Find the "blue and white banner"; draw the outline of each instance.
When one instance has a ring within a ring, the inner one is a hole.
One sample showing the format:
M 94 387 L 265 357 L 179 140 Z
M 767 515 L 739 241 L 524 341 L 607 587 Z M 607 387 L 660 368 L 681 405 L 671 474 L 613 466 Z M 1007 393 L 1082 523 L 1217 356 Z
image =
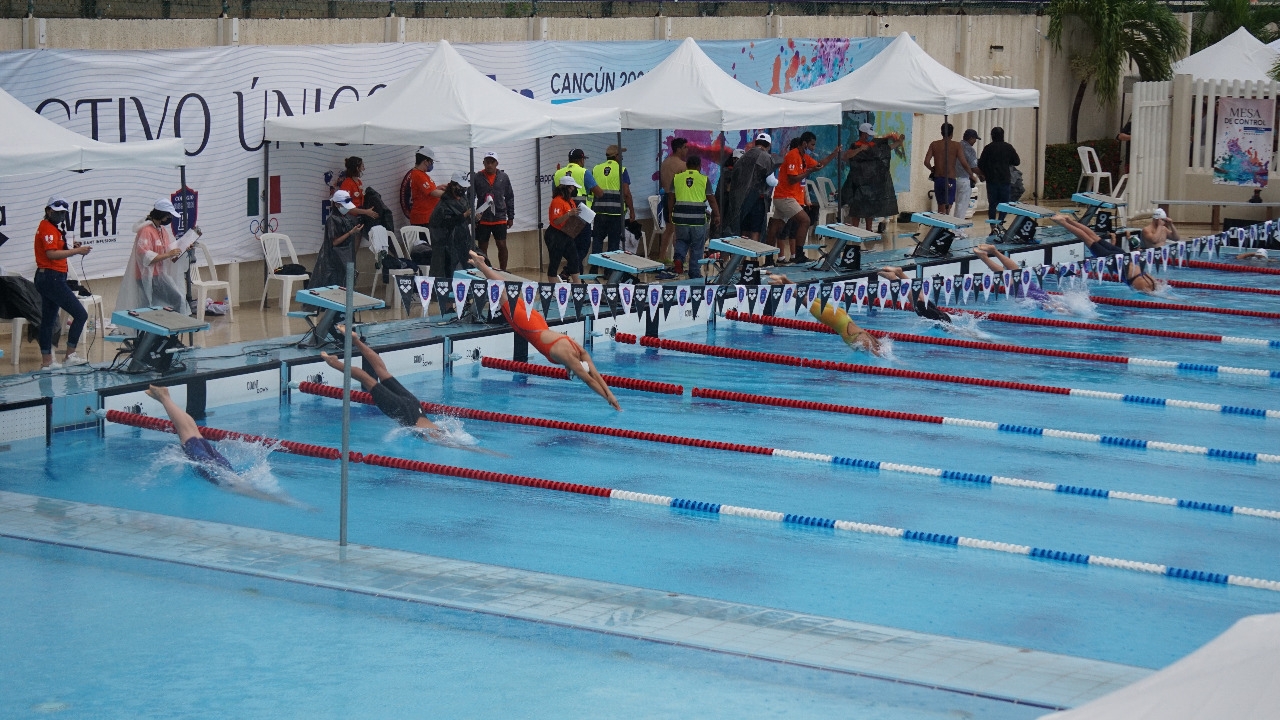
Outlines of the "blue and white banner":
M 153 51 L 45 50 L 7 52 L 0 66 L 0 87 L 49 119 L 80 134 L 109 142 L 181 137 L 189 158 L 183 202 L 195 214 L 216 262 L 262 259 L 258 235 L 271 230 L 288 234 L 300 254 L 314 253 L 320 245 L 330 186 L 352 154 L 365 160 L 364 185 L 378 191 L 402 224 L 401 182 L 413 163 L 414 147 L 320 145 L 309 143 L 263 143 L 263 118 L 321 112 L 370 97 L 423 60 L 434 43 L 312 46 L 245 46 Z M 177 168 L 144 168 L 0 178 L 0 231 L 13 238 L 33 237 L 48 197 L 57 195 L 73 202 L 69 237 L 95 249 L 83 260 L 89 278 L 121 275 L 133 237 L 131 227 L 159 200 L 181 191 Z M 483 72 L 514 91 L 539 100 L 565 102 L 617 88 L 654 67 L 678 45 L 672 41 L 637 42 L 522 42 L 455 45 L 461 55 Z M 890 38 L 711 41 L 699 44 L 717 64 L 746 84 L 765 92 L 786 92 L 828 82 L 864 64 L 889 42 Z M 502 147 L 475 148 L 476 159 L 492 150 L 512 181 L 516 199 L 515 231 L 534 230 L 550 199 L 550 177 L 575 147 L 585 149 L 589 166 L 604 161 L 604 148 L 618 141 L 614 134 L 551 138 Z M 645 197 L 656 193 L 657 163 L 676 131 L 624 131 L 622 139 L 638 215 L 649 216 Z M 723 147 L 744 147 L 755 130 L 732 133 L 724 140 L 682 131 L 715 179 L 714 157 Z M 30 276 L 35 267 L 30 243 L 12 241 L 0 248 L 0 267 Z M 471 149 L 438 147 L 433 179 L 443 181 L 454 171 L 471 169 Z M 885 130 L 910 128 L 910 116 L 884 115 L 873 120 Z M 817 128 L 822 151 L 835 145 L 835 128 Z M 806 129 L 771 129 L 783 149 L 788 136 Z

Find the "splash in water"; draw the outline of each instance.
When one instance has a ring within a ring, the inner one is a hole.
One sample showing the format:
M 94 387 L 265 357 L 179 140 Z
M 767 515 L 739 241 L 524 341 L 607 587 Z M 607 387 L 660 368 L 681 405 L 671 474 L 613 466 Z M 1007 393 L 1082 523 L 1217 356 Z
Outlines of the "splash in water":
M 453 416 L 444 415 L 431 420 L 438 426 L 434 431 L 415 427 L 397 427 L 389 431 L 383 438 L 383 443 L 394 443 L 410 437 L 431 442 L 446 447 L 505 457 L 505 455 L 479 447 L 479 440 L 467 432 L 461 419 Z
M 1078 317 L 1087 318 L 1098 318 L 1097 308 L 1090 298 L 1087 287 L 1079 286 L 1063 288 L 1061 296 L 1053 296 L 1065 313 Z
M 940 328 L 950 333 L 973 339 L 989 340 L 994 339 L 994 335 L 983 330 L 979 325 L 980 321 L 978 316 L 967 313 L 958 313 L 951 316 L 951 323 L 921 319 L 925 323 L 932 327 Z
M 157 456 L 152 465 L 151 477 L 163 477 L 169 474 L 165 470 L 178 466 L 188 466 L 219 487 L 242 495 L 298 507 L 307 507 L 288 495 L 279 485 L 268 461 L 269 456 L 280 445 L 256 443 L 232 439 L 227 439 L 216 442 L 217 450 L 232 464 L 232 470 L 214 464 L 197 462 L 188 457 L 180 447 L 168 444 Z M 145 480 L 144 485 L 151 484 Z
M 895 352 L 895 344 L 893 339 L 889 337 L 884 337 L 879 339 L 879 351 L 873 354 L 873 356 L 891 363 L 896 362 L 897 358 Z

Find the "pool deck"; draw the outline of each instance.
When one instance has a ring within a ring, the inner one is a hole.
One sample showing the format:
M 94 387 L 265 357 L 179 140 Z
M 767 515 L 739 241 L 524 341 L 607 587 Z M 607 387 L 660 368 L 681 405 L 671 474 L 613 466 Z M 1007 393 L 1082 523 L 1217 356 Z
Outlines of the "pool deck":
M 358 545 L 340 548 L 335 541 L 9 492 L 0 492 L 0 536 L 351 592 L 381 598 L 482 613 L 883 680 L 1052 709 L 1073 707 L 1142 679 L 1152 672 L 1148 669 L 995 644 L 970 641 L 726 601 Z

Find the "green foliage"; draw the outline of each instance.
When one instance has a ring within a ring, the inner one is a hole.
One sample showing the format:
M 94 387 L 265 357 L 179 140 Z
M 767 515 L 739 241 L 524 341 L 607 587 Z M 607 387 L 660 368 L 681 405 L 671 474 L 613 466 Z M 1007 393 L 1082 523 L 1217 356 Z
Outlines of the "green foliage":
M 1264 43 L 1268 43 L 1280 36 L 1276 26 L 1280 19 L 1280 2 L 1252 2 L 1248 0 L 1205 0 L 1202 10 L 1194 14 L 1191 40 L 1193 53 L 1214 44 L 1242 27 Z
M 1068 21 L 1074 19 L 1083 25 L 1089 49 L 1074 55 L 1073 66 L 1082 78 L 1093 78 L 1095 94 L 1104 106 L 1110 106 L 1116 97 L 1121 76 L 1129 60 L 1136 65 L 1143 81 L 1168 80 L 1172 75 L 1171 65 L 1182 56 L 1186 43 L 1186 30 L 1165 4 L 1156 0 L 1051 0 L 1047 11 L 1050 17 L 1049 39 L 1060 49 Z
M 1078 185 L 1081 173 L 1081 165 L 1077 150 L 1078 146 L 1089 146 L 1094 148 L 1098 155 L 1103 170 L 1112 173 L 1113 180 L 1118 180 L 1123 173 L 1122 167 L 1123 159 L 1120 150 L 1121 143 L 1114 139 L 1100 139 L 1079 142 L 1047 145 L 1045 151 L 1044 197 L 1050 199 L 1065 199 L 1070 197 Z

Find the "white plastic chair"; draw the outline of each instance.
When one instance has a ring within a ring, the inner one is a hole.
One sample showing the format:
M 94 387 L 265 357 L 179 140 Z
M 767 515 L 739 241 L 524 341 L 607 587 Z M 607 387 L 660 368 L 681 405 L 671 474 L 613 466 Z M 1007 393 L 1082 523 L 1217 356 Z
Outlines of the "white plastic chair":
M 372 244 L 375 230 L 382 230 L 386 237 L 386 242 L 394 245 L 395 253 L 401 259 L 409 259 L 409 250 L 404 240 L 405 236 L 402 229 L 401 235 L 397 236 L 390 233 L 383 228 L 376 227 L 370 230 L 370 239 Z M 399 298 L 400 294 L 398 284 L 393 281 L 386 286 L 386 301 L 389 307 L 395 307 L 395 318 L 402 318 L 402 304 Z M 413 276 L 415 271 L 411 268 L 397 268 L 388 270 L 389 279 L 400 276 Z M 370 294 L 376 296 L 376 287 L 382 275 L 381 269 L 375 269 L 374 276 L 373 289 Z M 416 233 L 410 233 L 408 237 L 416 237 Z M 384 242 L 380 237 L 379 242 Z
M 831 197 L 822 186 L 821 181 L 825 180 L 829 185 L 831 181 L 827 178 L 818 178 L 818 180 L 806 180 L 806 187 L 810 197 L 814 199 L 819 207 L 818 224 L 825 224 L 836 221 L 837 208 Z
M 665 224 L 663 221 L 663 216 L 660 209 L 660 204 L 663 196 L 656 195 L 652 195 L 647 198 L 649 208 L 652 214 L 655 232 L 659 232 L 665 228 Z
M 1081 162 L 1082 170 L 1077 186 L 1077 192 L 1081 186 L 1088 179 L 1088 191 L 1101 192 L 1101 181 L 1105 178 L 1109 190 L 1113 189 L 1114 185 L 1111 173 L 1103 171 L 1097 153 L 1091 146 L 1078 146 L 1077 151 Z
M 1129 176 L 1126 172 L 1119 180 L 1115 182 L 1110 194 L 1112 196 L 1125 201 L 1125 204 L 1118 208 L 1118 219 L 1122 228 L 1128 225 L 1128 221 L 1127 198 L 1125 197 L 1127 192 L 1127 183 Z
M 275 274 L 274 270 L 283 266 L 282 244 L 287 251 L 289 263 L 298 264 L 296 252 L 289 237 L 282 233 L 265 233 L 259 238 L 262 245 L 267 266 L 267 275 L 260 304 L 260 310 L 264 309 L 272 280 L 279 282 L 281 286 L 281 315 L 287 315 L 294 295 L 293 288 L 294 283 L 302 283 L 310 279 L 308 274 L 294 275 Z
M 225 294 L 228 308 L 227 315 L 228 322 L 233 322 L 234 302 L 231 296 L 230 282 L 219 279 L 215 262 L 207 246 L 201 242 L 195 242 L 195 246 L 199 247 L 204 266 L 208 269 L 209 279 L 205 279 L 201 276 L 199 259 L 192 271 L 191 284 L 197 292 L 197 306 L 196 315 L 198 320 L 203 321 L 205 316 L 210 291 L 221 291 Z
M 430 246 L 430 232 L 428 228 L 424 226 L 412 225 L 405 225 L 399 230 L 400 240 L 400 245 L 397 247 L 403 247 L 406 253 L 402 259 L 409 259 L 409 253 L 416 244 L 424 243 Z
M 835 206 L 837 203 L 837 192 L 834 181 L 830 177 L 820 176 L 815 179 L 824 197 L 830 206 Z

